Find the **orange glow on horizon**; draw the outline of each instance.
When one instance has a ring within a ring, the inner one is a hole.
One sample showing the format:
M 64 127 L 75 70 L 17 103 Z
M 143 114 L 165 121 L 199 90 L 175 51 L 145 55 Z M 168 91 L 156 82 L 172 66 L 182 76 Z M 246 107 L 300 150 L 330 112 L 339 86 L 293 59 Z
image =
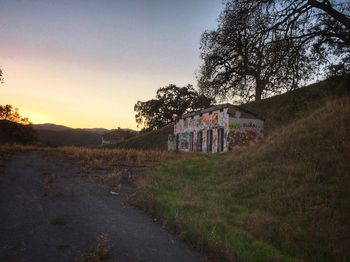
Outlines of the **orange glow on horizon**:
M 135 121 L 133 107 L 138 100 L 146 100 L 152 98 L 159 87 L 166 85 L 166 75 L 159 77 L 161 82 L 157 82 L 147 76 L 139 74 L 134 76 L 115 72 L 101 72 L 61 63 L 38 60 L 34 61 L 28 60 L 18 60 L 4 59 L 2 68 L 4 72 L 5 83 L 0 86 L 0 105 L 9 104 L 18 108 L 21 115 L 28 117 L 29 121 L 35 124 L 42 123 L 51 123 L 76 128 L 95 128 L 99 127 L 113 129 L 119 127 L 123 128 L 138 129 Z

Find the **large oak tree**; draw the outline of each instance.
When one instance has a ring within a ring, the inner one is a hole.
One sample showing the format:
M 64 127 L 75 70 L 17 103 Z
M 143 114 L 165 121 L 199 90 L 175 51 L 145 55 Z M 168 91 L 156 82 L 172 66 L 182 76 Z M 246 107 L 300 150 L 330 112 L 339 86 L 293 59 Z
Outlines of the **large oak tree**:
M 203 62 L 198 79 L 199 85 L 203 92 L 225 98 L 237 97 L 244 101 L 254 99 L 259 100 L 264 97 L 283 91 L 297 88 L 301 82 L 305 82 L 318 70 L 323 70 L 327 64 L 341 73 L 349 70 L 349 41 L 350 37 L 349 24 L 349 3 L 342 3 L 336 1 L 295 0 L 291 1 L 273 0 L 254 0 L 250 1 L 236 0 L 231 0 L 225 2 L 225 7 L 219 18 L 219 24 L 217 29 L 213 31 L 207 31 L 202 35 L 201 46 L 201 55 Z
M 172 122 L 174 117 L 193 111 L 209 107 L 214 100 L 199 93 L 190 85 L 183 87 L 179 87 L 170 83 L 170 85 L 158 89 L 156 93 L 156 98 L 144 102 L 139 100 L 134 107 L 134 111 L 138 114 L 134 115 L 139 128 L 141 126 L 145 130 L 152 130 L 160 128 Z

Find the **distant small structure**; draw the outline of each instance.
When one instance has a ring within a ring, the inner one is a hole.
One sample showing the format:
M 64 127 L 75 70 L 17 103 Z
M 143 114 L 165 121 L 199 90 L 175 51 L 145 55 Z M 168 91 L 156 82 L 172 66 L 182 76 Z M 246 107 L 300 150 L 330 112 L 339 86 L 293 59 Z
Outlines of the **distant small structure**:
M 104 145 L 112 144 L 114 142 L 107 140 L 106 141 L 102 135 L 101 137 L 102 141 L 101 139 L 101 144 Z
M 168 136 L 168 151 L 203 152 L 211 153 L 226 152 L 241 147 L 257 143 L 263 140 L 264 136 L 264 120 L 253 113 L 238 106 L 227 103 L 215 106 L 195 112 L 183 115 L 175 120 L 174 129 L 174 133 Z

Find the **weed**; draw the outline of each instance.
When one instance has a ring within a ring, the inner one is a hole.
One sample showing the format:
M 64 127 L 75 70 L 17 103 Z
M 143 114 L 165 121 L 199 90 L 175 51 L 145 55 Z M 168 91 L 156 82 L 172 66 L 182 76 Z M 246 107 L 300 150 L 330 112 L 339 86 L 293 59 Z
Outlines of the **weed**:
M 96 247 L 90 252 L 86 255 L 84 260 L 90 262 L 97 262 L 104 261 L 110 258 L 111 254 L 110 253 L 109 238 L 107 233 L 101 233 L 98 237 Z
M 56 217 L 52 219 L 51 219 L 50 223 L 56 225 L 65 225 L 66 223 L 65 218 L 63 217 Z
M 55 187 L 50 184 L 46 184 L 44 187 L 44 196 L 55 197 L 61 197 L 65 195 L 67 195 L 67 190 L 66 190 L 63 188 Z
M 121 181 L 123 177 L 122 173 L 121 172 L 113 171 L 113 172 L 109 174 L 102 177 L 102 182 L 107 185 L 113 187 L 117 187 Z
M 45 185 L 52 184 L 56 179 L 57 178 L 55 174 L 49 173 L 51 174 L 45 174 L 44 179 L 44 183 Z

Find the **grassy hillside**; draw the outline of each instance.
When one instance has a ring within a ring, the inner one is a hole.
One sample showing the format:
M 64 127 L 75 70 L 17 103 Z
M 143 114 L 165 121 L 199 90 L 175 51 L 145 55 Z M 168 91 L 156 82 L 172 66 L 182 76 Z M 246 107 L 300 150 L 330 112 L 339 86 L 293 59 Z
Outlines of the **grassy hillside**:
M 126 148 L 143 149 L 167 150 L 167 146 L 168 134 L 172 134 L 173 133 L 174 125 L 170 125 L 163 128 L 136 136 L 119 143 L 112 145 L 112 147 Z
M 135 203 L 163 221 L 167 228 L 178 233 L 180 237 L 201 251 L 208 254 L 216 261 L 226 260 L 231 261 L 305 260 L 310 261 L 345 261 L 350 259 L 350 116 L 350 98 L 346 83 L 337 78 L 307 88 L 244 106 L 266 117 L 267 137 L 263 144 L 240 150 L 219 155 L 206 155 L 173 160 L 153 170 L 151 182 L 135 195 Z
M 242 107 L 255 113 L 265 119 L 265 132 L 267 135 L 273 131 L 276 128 L 286 124 L 294 120 L 305 116 L 310 112 L 318 108 L 324 102 L 346 95 L 350 92 L 350 74 L 345 76 L 335 76 L 323 81 L 296 90 L 259 101 L 242 105 Z

